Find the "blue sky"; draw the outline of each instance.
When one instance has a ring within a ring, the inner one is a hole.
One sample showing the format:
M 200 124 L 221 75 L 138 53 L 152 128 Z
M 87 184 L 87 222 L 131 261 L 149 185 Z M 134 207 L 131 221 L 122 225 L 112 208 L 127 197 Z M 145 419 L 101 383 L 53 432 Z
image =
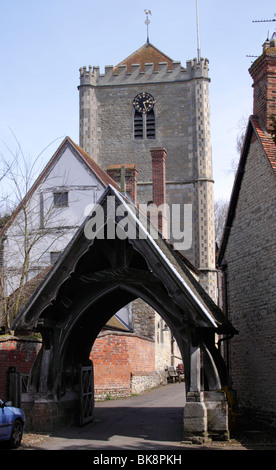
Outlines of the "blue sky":
M 145 9 L 150 9 L 152 13 L 149 29 L 150 42 L 169 56 L 183 65 L 197 55 L 196 0 L 146 0 L 133 2 L 129 0 L 13 0 L 9 2 L 0 0 L 1 33 L 0 90 L 0 152 L 16 151 L 15 135 L 27 157 L 34 159 L 47 147 L 39 159 L 44 166 L 67 134 L 78 144 L 79 108 L 78 96 L 79 72 L 80 66 L 97 65 L 104 71 L 104 65 L 115 65 L 146 42 Z M 231 171 L 231 161 L 237 157 L 236 138 L 252 111 L 252 82 L 248 69 L 254 59 L 246 55 L 260 55 L 267 35 L 274 32 L 276 23 L 253 23 L 252 20 L 275 19 L 275 0 L 230 0 L 198 0 L 201 56 L 209 59 L 211 123 L 211 134 L 216 198 L 230 198 L 234 175 Z

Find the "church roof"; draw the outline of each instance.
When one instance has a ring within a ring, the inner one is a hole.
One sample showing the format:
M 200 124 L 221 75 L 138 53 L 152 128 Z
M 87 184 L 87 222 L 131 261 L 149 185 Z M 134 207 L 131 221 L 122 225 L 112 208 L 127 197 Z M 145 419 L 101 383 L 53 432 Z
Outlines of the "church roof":
M 173 66 L 173 60 L 150 43 L 146 43 L 140 48 L 134 52 L 129 56 L 120 62 L 114 69 L 117 70 L 119 66 L 123 65 L 127 65 L 127 72 L 131 74 L 131 66 L 134 64 L 140 64 L 140 70 L 143 71 L 145 70 L 145 64 L 150 63 L 154 63 L 154 70 L 158 72 L 158 63 L 168 63 L 168 70 L 172 70 Z

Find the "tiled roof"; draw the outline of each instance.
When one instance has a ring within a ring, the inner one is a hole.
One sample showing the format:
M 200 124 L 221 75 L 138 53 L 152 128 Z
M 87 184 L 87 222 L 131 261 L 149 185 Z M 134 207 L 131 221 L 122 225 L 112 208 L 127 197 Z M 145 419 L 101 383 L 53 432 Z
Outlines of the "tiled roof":
M 257 116 L 252 116 L 251 119 L 254 129 L 258 139 L 262 146 L 266 156 L 270 164 L 275 175 L 276 177 L 276 145 L 273 140 L 272 136 L 265 130 L 263 128 L 260 121 Z
M 132 221 L 139 225 L 145 237 L 131 239 L 131 245 L 141 253 L 145 260 L 151 259 L 153 265 L 149 262 L 149 271 L 141 269 L 141 273 L 153 275 L 158 279 L 158 283 L 164 283 L 165 290 L 170 286 L 168 291 L 176 294 L 171 296 L 173 304 L 177 306 L 180 315 L 191 315 L 192 323 L 196 322 L 202 327 L 215 328 L 218 334 L 231 333 L 236 334 L 237 332 L 231 323 L 196 280 L 183 261 L 156 231 L 157 239 L 141 225 L 138 213 L 138 209 L 134 206 L 129 212 Z M 61 286 L 65 286 L 70 281 L 71 275 L 74 270 L 79 259 L 86 253 L 97 250 L 97 246 L 85 237 L 84 230 L 85 222 L 78 230 L 77 234 L 67 246 L 47 276 L 13 323 L 12 328 L 16 330 L 35 328 L 41 314 L 49 306 L 56 308 L 52 302 Z M 114 196 L 118 202 L 128 209 L 130 201 L 126 198 L 113 187 L 108 187 L 97 203 L 104 205 L 107 197 Z M 115 267 L 109 273 L 113 280 L 109 280 L 110 286 L 117 277 L 124 285 L 124 268 L 117 271 Z M 98 266 L 99 280 L 106 273 Z M 76 301 L 80 292 L 74 292 Z M 97 270 L 92 274 L 97 280 Z M 113 244 L 111 250 L 116 250 L 116 244 Z M 87 250 L 90 245 L 92 250 Z M 134 275 L 138 275 L 136 269 Z M 133 294 L 137 294 L 134 288 Z
M 116 71 L 120 65 L 127 65 L 127 72 L 131 74 L 131 66 L 134 64 L 140 64 L 140 70 L 143 71 L 145 70 L 145 63 L 154 63 L 154 70 L 158 71 L 158 64 L 164 62 L 168 63 L 168 70 L 172 70 L 174 61 L 150 43 L 147 43 L 144 45 L 129 56 L 118 64 L 114 69 Z
M 96 163 L 94 159 L 89 156 L 84 150 L 75 143 L 68 137 L 67 136 L 65 140 L 66 140 L 71 143 L 71 144 L 90 168 L 100 180 L 104 185 L 106 188 L 109 184 L 115 186 L 119 191 L 119 188 L 114 180 Z

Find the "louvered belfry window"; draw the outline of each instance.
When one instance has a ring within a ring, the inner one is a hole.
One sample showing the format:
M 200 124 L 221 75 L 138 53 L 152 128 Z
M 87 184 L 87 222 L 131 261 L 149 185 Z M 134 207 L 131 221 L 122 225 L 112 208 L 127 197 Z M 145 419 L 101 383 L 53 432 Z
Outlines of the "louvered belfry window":
M 143 114 L 136 111 L 135 110 L 134 119 L 134 138 L 137 139 L 143 139 Z
M 155 117 L 153 109 L 146 114 L 146 133 L 147 139 L 154 139 L 155 137 Z
M 151 112 L 146 113 L 146 114 L 135 111 L 134 118 L 134 138 L 137 139 L 155 139 L 155 119 L 154 110 L 149 111 Z

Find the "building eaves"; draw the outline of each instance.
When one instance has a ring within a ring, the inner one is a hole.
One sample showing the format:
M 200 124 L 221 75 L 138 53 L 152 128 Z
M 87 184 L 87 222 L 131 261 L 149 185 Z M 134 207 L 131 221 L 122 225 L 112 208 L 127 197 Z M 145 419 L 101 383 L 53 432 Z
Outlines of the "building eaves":
M 255 116 L 251 116 L 251 121 L 253 126 L 258 140 L 260 144 L 261 144 L 265 154 L 270 164 L 274 174 L 276 177 L 276 145 L 270 133 L 267 132 L 262 125 L 261 121 Z
M 85 151 L 74 142 L 72 141 L 70 137 L 66 137 L 67 141 L 71 143 L 71 144 L 78 153 L 82 159 L 94 173 L 106 188 L 110 184 L 114 186 L 119 190 L 119 188 L 116 182 L 97 164 L 93 158 L 88 155 Z
M 158 259 L 158 275 L 161 281 L 173 287 L 176 297 L 175 303 L 188 303 L 200 325 L 204 325 L 215 329 L 218 334 L 230 333 L 237 334 L 236 330 L 222 312 L 195 279 L 183 261 L 166 242 L 162 237 L 148 232 L 137 215 L 138 210 L 134 205 L 128 216 L 129 223 L 135 223 L 143 235 L 140 241 L 135 239 L 130 242 L 139 249 L 152 254 L 152 259 Z M 14 322 L 12 328 L 21 330 L 31 328 L 37 323 L 41 313 L 52 301 L 57 295 L 60 286 L 67 282 L 77 262 L 77 256 L 86 251 L 90 242 L 84 235 L 84 229 L 86 221 L 82 225 L 73 237 L 66 248 L 39 287 L 23 308 Z M 98 205 L 103 205 L 108 196 L 114 196 L 119 204 L 125 205 L 128 211 L 131 205 L 130 201 L 113 187 L 109 185 L 98 201 Z

